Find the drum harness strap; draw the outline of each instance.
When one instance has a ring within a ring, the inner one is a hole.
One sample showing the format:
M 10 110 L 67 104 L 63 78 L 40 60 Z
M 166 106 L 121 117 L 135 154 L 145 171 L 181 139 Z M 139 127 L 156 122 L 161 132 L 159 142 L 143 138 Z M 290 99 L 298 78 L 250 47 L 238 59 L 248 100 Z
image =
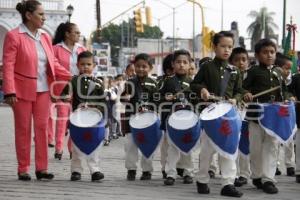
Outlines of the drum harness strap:
M 220 95 L 222 98 L 225 94 L 225 92 L 227 88 L 229 79 L 230 79 L 231 71 L 234 71 L 231 66 L 226 66 L 224 72 L 223 79 L 221 80 L 220 91 Z

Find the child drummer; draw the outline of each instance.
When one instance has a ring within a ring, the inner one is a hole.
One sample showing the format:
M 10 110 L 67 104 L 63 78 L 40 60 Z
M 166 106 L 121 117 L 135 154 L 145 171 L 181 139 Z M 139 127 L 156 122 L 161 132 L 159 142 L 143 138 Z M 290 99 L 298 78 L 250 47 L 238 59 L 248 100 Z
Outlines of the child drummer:
M 156 101 L 155 94 L 157 90 L 157 84 L 155 80 L 149 77 L 149 75 L 152 69 L 151 57 L 147 54 L 142 53 L 135 56 L 134 63 L 135 70 L 136 76 L 128 80 L 125 85 L 125 90 L 121 96 L 121 100 L 126 106 L 125 114 L 126 118 L 128 118 L 136 113 L 141 112 L 147 110 L 154 110 L 153 103 Z M 131 134 L 127 134 L 127 142 L 125 145 L 125 166 L 127 170 L 127 180 L 134 181 L 136 177 L 137 164 L 138 158 L 138 147 L 134 144 L 133 139 Z M 146 159 L 143 155 L 141 159 L 142 175 L 139 180 L 150 180 L 152 175 L 153 167 L 152 162 L 152 158 Z M 127 124 L 130 121 L 126 120 Z M 129 124 L 126 125 L 129 127 Z
M 251 67 L 248 71 L 247 76 L 243 83 L 243 87 L 247 90 L 251 92 L 251 94 L 245 96 L 244 100 L 261 103 L 272 102 L 281 102 L 288 98 L 284 81 L 282 78 L 281 70 L 279 67 L 275 67 L 274 64 L 276 57 L 276 44 L 269 39 L 261 39 L 255 46 L 255 56 L 259 63 L 258 65 Z M 257 121 L 261 113 L 253 112 L 253 109 L 258 109 L 257 105 L 252 103 L 248 108 L 248 111 L 245 118 L 249 120 L 250 150 L 250 165 L 252 173 L 253 183 L 257 189 L 262 189 L 265 193 L 272 194 L 278 193 L 278 189 L 275 185 L 275 175 L 277 163 L 277 155 L 279 144 L 276 138 L 267 134 Z M 253 100 L 252 94 L 256 94 L 277 86 L 281 86 L 276 90 L 271 92 L 254 99 Z
M 63 98 L 66 98 L 66 100 L 72 100 L 72 105 L 73 111 L 78 108 L 87 106 L 90 107 L 95 107 L 103 112 L 104 110 L 104 99 L 105 101 L 103 86 L 101 80 L 93 77 L 93 72 L 95 65 L 93 55 L 90 51 L 84 51 L 78 55 L 77 64 L 78 69 L 81 75 L 77 76 L 74 76 L 68 85 L 64 89 L 62 93 Z M 86 158 L 80 154 L 79 149 L 75 148 L 73 143 L 73 150 L 71 164 L 71 181 L 77 181 L 81 179 L 81 174 L 83 170 L 82 161 Z M 99 161 L 99 147 L 88 157 L 86 159 L 91 175 L 91 181 L 98 181 L 104 178 L 104 174 L 100 172 Z
M 216 56 L 211 62 L 206 63 L 202 66 L 191 84 L 191 89 L 201 97 L 204 101 L 208 101 L 212 93 L 215 95 L 227 98 L 232 104 L 236 104 L 237 100 L 240 100 L 244 92 L 242 85 L 242 79 L 239 70 L 235 67 L 228 64 L 228 60 L 232 51 L 234 43 L 234 37 L 232 33 L 227 31 L 222 31 L 214 35 L 213 42 L 213 46 Z M 199 171 L 196 177 L 197 179 L 197 191 L 201 194 L 207 194 L 211 192 L 208 186 L 209 178 L 208 170 L 211 162 L 212 156 L 216 150 L 215 149 L 210 142 L 205 132 L 201 136 L 201 149 L 199 156 Z M 227 158 L 219 154 L 219 160 L 222 177 L 222 186 L 221 195 L 225 196 L 240 197 L 244 194 L 235 188 L 234 183 L 236 175 L 236 164 L 235 160 Z
M 190 66 L 191 61 L 191 57 L 189 52 L 185 50 L 178 50 L 173 53 L 172 63 L 175 75 L 165 80 L 165 81 L 159 91 L 163 102 L 170 103 L 169 106 L 166 106 L 162 109 L 170 111 L 162 114 L 162 122 L 161 124 L 165 127 L 161 127 L 165 130 L 166 122 L 169 115 L 172 111 L 173 104 L 178 104 L 174 109 L 192 109 L 187 105 L 183 105 L 187 103 L 192 103 L 193 97 L 196 98 L 196 95 L 193 96 L 189 87 L 192 80 L 188 75 L 188 71 Z M 192 157 L 191 153 L 187 155 L 181 154 L 179 150 L 172 143 L 168 142 L 169 143 L 167 152 L 167 156 L 165 169 L 167 176 L 166 180 L 164 182 L 165 185 L 173 185 L 177 176 L 176 165 L 179 160 L 182 162 L 180 168 L 184 169 L 183 174 L 183 184 L 191 184 L 193 181 L 192 176 L 193 168 Z M 187 107 L 178 107 L 182 105 Z M 180 92 L 183 95 L 179 95 Z

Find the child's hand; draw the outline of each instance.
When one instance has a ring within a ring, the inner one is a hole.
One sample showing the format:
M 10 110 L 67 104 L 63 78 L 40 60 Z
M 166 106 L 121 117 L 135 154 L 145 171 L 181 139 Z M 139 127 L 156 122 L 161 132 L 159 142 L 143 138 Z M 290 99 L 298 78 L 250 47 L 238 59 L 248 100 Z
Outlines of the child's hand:
M 253 95 L 249 92 L 247 93 L 243 96 L 243 98 L 246 102 L 250 102 L 253 101 Z
M 228 102 L 235 106 L 237 104 L 237 100 L 235 99 L 228 99 Z
M 202 88 L 200 94 L 201 99 L 205 100 L 203 101 L 208 101 L 210 96 L 210 94 L 206 88 Z

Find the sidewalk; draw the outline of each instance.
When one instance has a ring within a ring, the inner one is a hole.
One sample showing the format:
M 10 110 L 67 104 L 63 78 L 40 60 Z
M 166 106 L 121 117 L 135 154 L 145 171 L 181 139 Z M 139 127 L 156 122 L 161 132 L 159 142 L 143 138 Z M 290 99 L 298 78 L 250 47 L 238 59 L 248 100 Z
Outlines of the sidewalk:
M 182 180 L 178 179 L 174 186 L 164 186 L 160 170 L 159 152 L 155 155 L 153 179 L 150 181 L 140 181 L 139 178 L 141 174 L 140 169 L 137 174 L 137 180 L 132 182 L 126 181 L 126 170 L 124 166 L 124 150 L 123 145 L 126 138 L 121 138 L 112 142 L 109 147 L 103 147 L 101 155 L 102 160 L 101 167 L 105 177 L 103 181 L 99 183 L 92 183 L 85 164 L 85 172 L 82 176 L 82 181 L 76 182 L 69 181 L 70 177 L 70 162 L 66 147 L 62 161 L 54 160 L 53 156 L 54 150 L 52 147 L 49 152 L 49 171 L 55 173 L 55 179 L 49 182 L 41 181 L 36 181 L 34 175 L 34 164 L 32 160 L 31 174 L 34 180 L 27 182 L 22 182 L 17 180 L 16 170 L 17 164 L 15 156 L 13 118 L 10 107 L 0 107 L 0 200 L 14 200 L 18 199 L 27 200 L 35 199 L 76 200 L 82 200 L 84 199 L 91 200 L 95 199 L 100 200 L 108 200 L 112 199 L 123 200 L 157 200 L 161 199 L 176 200 L 185 200 L 230 199 L 219 195 L 221 188 L 219 177 L 212 179 L 210 184 L 211 194 L 207 195 L 199 195 L 196 191 L 196 183 L 189 185 L 182 184 Z M 295 178 L 282 175 L 278 177 L 278 187 L 280 192 L 276 195 L 268 195 L 256 190 L 251 183 L 241 189 L 245 196 L 239 199 L 255 200 L 295 200 L 300 198 L 300 184 L 295 183 Z M 197 167 L 198 159 L 195 153 L 195 167 Z M 34 154 L 32 150 L 32 159 Z

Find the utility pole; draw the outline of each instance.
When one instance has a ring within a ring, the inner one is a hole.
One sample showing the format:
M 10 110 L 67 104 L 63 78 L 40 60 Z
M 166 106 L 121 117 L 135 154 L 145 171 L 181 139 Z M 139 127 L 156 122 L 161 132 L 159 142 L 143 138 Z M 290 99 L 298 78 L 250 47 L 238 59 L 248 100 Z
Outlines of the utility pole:
M 96 13 L 97 25 L 97 29 L 100 29 L 101 27 L 101 7 L 100 0 L 96 0 Z
M 221 0 L 221 30 L 224 30 L 224 7 L 223 0 Z
M 194 60 L 195 58 L 195 4 L 193 1 L 193 41 L 192 39 L 193 43 L 193 46 L 192 44 L 193 50 L 192 56 Z
M 285 44 L 285 36 L 286 38 L 285 34 L 286 20 L 286 0 L 283 0 L 283 23 L 282 30 L 283 28 L 282 32 L 283 30 L 282 35 L 282 48 L 284 48 Z

